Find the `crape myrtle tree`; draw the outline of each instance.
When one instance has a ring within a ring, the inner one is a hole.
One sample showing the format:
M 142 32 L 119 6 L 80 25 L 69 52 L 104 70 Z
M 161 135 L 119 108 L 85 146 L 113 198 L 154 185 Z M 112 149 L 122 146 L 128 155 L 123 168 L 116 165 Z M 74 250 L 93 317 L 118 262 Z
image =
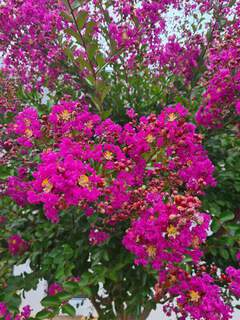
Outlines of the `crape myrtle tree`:
M 90 298 L 100 319 L 145 320 L 158 303 L 162 304 L 167 318 L 174 314 L 180 319 L 230 320 L 240 298 L 240 215 L 239 198 L 240 188 L 239 143 L 240 85 L 240 1 L 219 0 L 194 1 L 166 0 L 162 1 L 50 0 L 2 0 L 0 6 L 0 48 L 2 60 L 0 82 L 1 131 L 0 266 L 0 319 L 50 319 L 62 312 L 74 317 L 75 310 L 69 303 L 72 297 L 83 296 Z M 20 307 L 21 295 L 37 286 L 39 279 L 48 281 L 48 291 L 42 302 L 43 309 L 34 317 L 29 306 Z M 30 261 L 31 272 L 14 277 L 12 267 Z

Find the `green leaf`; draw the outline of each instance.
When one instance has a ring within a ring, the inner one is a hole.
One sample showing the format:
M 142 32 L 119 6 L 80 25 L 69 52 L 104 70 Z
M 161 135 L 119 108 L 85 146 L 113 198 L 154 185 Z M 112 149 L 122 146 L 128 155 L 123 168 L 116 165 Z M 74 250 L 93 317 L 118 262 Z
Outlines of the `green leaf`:
M 214 246 L 210 246 L 208 249 L 210 253 L 211 251 L 211 253 L 213 256 L 217 256 L 217 250 Z
M 229 258 L 229 254 L 227 250 L 228 249 L 222 248 L 220 251 L 220 255 L 226 260 L 230 259 Z
M 39 312 L 36 314 L 36 319 L 42 320 L 42 319 L 44 320 L 49 318 L 50 319 L 53 315 L 53 313 L 49 311 L 45 310 L 43 310 Z
M 99 101 L 98 97 L 97 97 L 93 95 L 90 94 L 88 95 L 99 112 L 100 110 L 101 112 L 101 101 Z
M 41 305 L 45 307 L 58 306 L 62 303 L 61 302 L 56 296 L 49 296 L 45 297 L 45 298 L 41 300 Z
M 89 272 L 85 272 L 81 277 L 81 282 L 80 280 L 79 285 L 82 289 L 82 287 L 85 287 L 89 285 L 90 282 L 91 284 L 92 275 L 93 274 Z
M 72 292 L 79 290 L 79 284 L 75 282 L 66 282 L 64 285 L 64 287 L 67 291 Z
M 82 41 L 80 36 L 78 32 L 75 31 L 71 28 L 67 28 L 66 30 L 65 28 L 65 33 L 69 35 L 70 35 L 76 39 L 78 43 L 82 44 Z
M 62 313 L 65 314 L 70 315 L 68 316 L 74 317 L 76 315 L 76 311 L 74 307 L 72 305 L 68 304 L 64 304 L 61 309 L 62 309 Z
M 81 292 L 87 296 L 88 297 L 90 297 L 92 294 L 92 292 L 90 288 L 89 287 L 85 287 L 81 289 Z
M 64 264 L 59 264 L 56 271 L 56 275 L 55 276 L 58 281 L 64 278 L 65 278 L 65 269 Z
M 77 62 L 82 70 L 85 68 L 86 68 L 90 71 L 91 71 L 91 67 L 89 63 L 82 57 L 84 56 L 79 56 L 75 61 Z
M 102 54 L 100 53 L 99 52 L 96 56 L 96 61 L 99 68 L 102 68 L 105 64 L 105 60 Z
M 21 298 L 18 294 L 14 293 L 10 292 L 12 293 L 7 294 L 4 298 L 4 300 L 7 304 L 8 305 L 10 310 L 12 311 L 16 311 L 19 307 L 21 303 Z
M 236 223 L 230 223 L 229 225 L 228 223 L 226 227 L 232 231 L 233 232 L 240 230 L 240 225 Z
M 84 26 L 84 24 L 85 24 L 88 17 L 88 13 L 85 11 L 80 11 L 80 13 L 78 15 L 76 21 L 77 19 L 77 24 L 79 29 L 81 30 Z
M 6 166 L 0 166 L 0 179 L 5 179 L 9 177 L 9 176 L 13 174 L 12 169 Z
M 107 109 L 109 110 L 105 110 L 102 115 L 102 119 L 104 120 L 108 118 L 112 113 L 112 109 Z M 105 251 L 103 255 L 104 260 L 109 261 L 109 259 L 107 251 Z
M 94 87 L 95 83 L 95 79 L 92 75 L 88 75 L 85 79 L 88 84 L 89 85 L 93 87 Z
M 119 281 L 118 280 L 118 272 L 114 270 L 110 271 L 108 274 L 108 278 L 115 282 Z
M 67 21 L 69 22 L 73 22 L 73 18 L 65 12 L 63 12 L 65 11 L 61 12 L 61 16 Z
M 64 256 L 66 258 L 70 258 L 72 257 L 74 252 L 70 245 L 66 244 L 65 245 L 64 243 L 63 248 L 64 252 L 63 250 Z
M 218 220 L 214 219 L 213 220 L 211 224 L 211 228 L 212 232 L 216 233 L 219 229 L 220 229 L 221 225 Z
M 64 49 L 64 53 L 65 53 L 69 60 L 73 61 L 74 60 L 74 56 L 72 50 L 68 47 Z
M 105 261 L 109 261 L 110 260 L 109 255 L 107 250 L 104 250 L 103 254 L 103 258 Z M 105 116 L 109 117 L 111 115 L 112 111 L 112 110 L 111 108 L 108 112 L 108 115 L 105 111 Z
M 233 220 L 235 216 L 234 213 L 230 212 L 225 212 L 220 214 L 220 219 L 222 223 Z
M 83 0 L 75 0 L 71 6 L 73 10 L 74 8 L 74 10 L 81 6 L 83 4 Z
M 102 103 L 109 92 L 110 90 L 110 86 L 109 86 L 103 81 L 98 81 L 96 85 L 96 89 L 100 99 L 101 104 Z
M 63 292 L 61 292 L 57 294 L 56 297 L 62 302 L 66 302 L 70 300 L 73 296 L 71 293 Z
M 87 38 L 89 38 L 92 34 L 94 30 L 94 28 L 96 25 L 97 24 L 93 21 L 89 21 L 86 26 L 86 29 L 84 37 Z
M 89 58 L 92 60 L 94 57 L 98 49 L 98 44 L 95 42 L 94 42 L 89 45 L 88 46 L 87 50 Z

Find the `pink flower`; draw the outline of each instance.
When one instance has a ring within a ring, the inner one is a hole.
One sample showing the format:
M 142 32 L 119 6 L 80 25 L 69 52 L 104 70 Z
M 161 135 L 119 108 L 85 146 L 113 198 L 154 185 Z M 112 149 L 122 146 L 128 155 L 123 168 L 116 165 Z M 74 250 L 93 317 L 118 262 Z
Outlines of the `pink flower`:
M 5 216 L 1 215 L 0 216 L 0 225 L 5 223 L 7 220 L 7 218 Z
M 48 294 L 51 296 L 53 296 L 60 292 L 64 291 L 63 290 L 61 286 L 61 285 L 58 284 L 58 283 L 54 283 L 50 285 L 48 289 Z
M 123 241 L 124 246 L 136 255 L 135 263 L 145 265 L 149 263 L 156 269 L 160 270 L 164 270 L 168 264 L 180 263 L 186 255 L 191 256 L 193 261 L 198 262 L 201 256 L 200 245 L 205 241 L 210 221 L 210 216 L 198 213 L 199 202 L 192 197 L 186 198 L 183 196 L 176 196 L 173 205 L 169 204 L 165 205 L 162 200 L 155 196 L 148 194 L 148 202 L 153 204 L 149 209 L 142 213 L 139 219 L 133 222 L 132 227 L 127 231 Z M 187 210 L 190 204 L 192 210 Z M 191 211 L 191 218 L 188 216 Z
M 23 319 L 27 319 L 30 318 L 31 312 L 32 310 L 30 306 L 28 305 L 26 306 L 24 306 L 22 310 L 21 315 L 23 318 Z
M 89 240 L 91 245 L 99 245 L 105 242 L 109 239 L 110 235 L 107 233 L 103 231 L 100 231 L 96 229 L 95 230 L 91 230 L 89 236 Z
M 213 284 L 213 279 L 209 275 L 205 274 L 201 277 L 193 276 L 189 279 L 184 280 L 181 275 L 180 282 L 173 286 L 170 290 L 171 294 L 178 295 L 177 301 L 179 310 L 176 312 L 181 314 L 182 312 L 184 316 L 190 315 L 193 319 L 200 320 L 203 318 L 207 320 L 224 320 L 231 319 L 231 315 L 232 311 L 230 307 L 224 304 L 223 300 L 220 295 L 220 291 L 219 287 Z
M 236 258 L 240 263 L 240 251 L 239 251 L 236 256 Z
M 136 118 L 137 115 L 134 109 L 132 108 L 128 108 L 130 109 L 127 109 L 126 113 L 130 119 L 132 119 Z
M 38 113 L 36 109 L 30 107 L 26 107 L 26 108 L 16 116 L 15 123 L 11 128 L 13 132 L 19 136 L 20 137 L 16 140 L 20 143 L 19 144 L 27 148 L 33 147 L 34 139 L 39 139 L 41 136 L 41 124 L 38 118 Z
M 7 310 L 7 308 L 5 304 L 6 303 L 0 302 L 0 317 L 2 317 L 6 316 Z
M 226 45 L 220 46 L 217 41 L 213 41 L 210 49 L 208 53 L 207 65 L 208 71 L 207 84 L 205 84 L 205 91 L 203 95 L 203 103 L 200 107 L 196 115 L 196 121 L 201 125 L 207 128 L 220 128 L 224 123 L 224 119 L 233 113 L 240 114 L 240 106 L 238 93 L 239 91 L 239 85 L 240 73 L 238 61 L 239 53 L 239 36 L 237 32 L 238 28 L 238 23 L 236 20 L 236 27 L 230 26 L 225 28 L 225 37 L 220 41 Z
M 14 256 L 23 254 L 24 252 L 28 250 L 28 243 L 23 239 L 19 235 L 15 234 L 16 235 L 12 235 L 8 240 L 8 249 L 10 253 Z
M 236 111 L 239 116 L 240 114 L 240 101 L 237 101 L 236 106 Z
M 226 272 L 229 277 L 231 281 L 229 285 L 229 287 L 233 294 L 238 298 L 240 298 L 240 269 L 234 269 L 236 268 L 229 266 L 226 270 Z
M 10 77 L 19 78 L 26 90 L 30 90 L 34 87 L 35 90 L 41 91 L 46 83 L 45 79 L 48 79 L 48 85 L 53 87 L 53 81 L 57 79 L 63 68 L 53 66 L 52 61 L 59 62 L 64 59 L 63 51 L 56 41 L 58 34 L 62 31 L 65 26 L 63 19 L 60 14 L 63 8 L 61 3 L 54 0 L 44 0 L 40 1 L 26 0 L 24 1 L 9 1 L 1 6 L 0 11 L 0 23 L 2 32 L 1 39 L 1 52 L 4 52 L 3 58 L 4 70 Z M 8 21 L 4 20 L 3 16 L 8 16 Z M 19 39 L 18 41 L 12 41 L 15 37 Z
M 30 187 L 30 183 L 27 181 L 22 180 L 21 178 L 12 176 L 13 177 L 9 177 L 7 184 L 7 195 L 11 197 L 18 205 L 23 206 L 27 204 L 27 193 Z

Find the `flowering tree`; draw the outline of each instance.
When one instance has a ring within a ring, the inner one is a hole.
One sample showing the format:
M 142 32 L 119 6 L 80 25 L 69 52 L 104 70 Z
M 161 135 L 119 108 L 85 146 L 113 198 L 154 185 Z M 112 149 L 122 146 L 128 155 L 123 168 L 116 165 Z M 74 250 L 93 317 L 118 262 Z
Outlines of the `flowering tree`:
M 49 319 L 61 312 L 73 316 L 76 310 L 69 304 L 71 298 L 81 295 L 89 297 L 101 319 L 146 319 L 157 303 L 161 303 L 168 318 L 174 312 L 179 319 L 229 320 L 240 296 L 240 272 L 239 265 L 240 223 L 238 198 L 240 189 L 240 169 L 237 161 L 239 154 L 240 72 L 239 68 L 240 50 L 239 25 L 240 1 L 183 1 L 177 0 L 151 1 L 85 1 L 7 0 L 2 2 L 0 9 L 0 49 L 3 62 L 1 68 L 1 164 L 1 204 L 0 318 L 21 320 L 31 318 L 31 308 L 26 306 L 19 310 L 22 293 L 36 287 L 39 279 L 47 279 L 49 286 L 47 294 L 42 301 L 43 310 L 36 315 L 35 319 Z M 13 266 L 30 260 L 31 273 L 13 276 Z

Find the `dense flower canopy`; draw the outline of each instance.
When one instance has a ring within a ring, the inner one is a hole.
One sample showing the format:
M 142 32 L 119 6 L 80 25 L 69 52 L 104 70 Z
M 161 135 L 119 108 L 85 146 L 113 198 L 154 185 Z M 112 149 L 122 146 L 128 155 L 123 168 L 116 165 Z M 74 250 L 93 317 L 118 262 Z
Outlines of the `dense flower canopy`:
M 0 319 L 24 320 L 31 318 L 31 307 L 25 306 L 19 312 L 20 298 L 19 292 L 36 288 L 38 279 L 47 279 L 49 286 L 42 303 L 43 309 L 35 317 L 40 320 L 54 317 L 60 312 L 73 316 L 75 311 L 69 302 L 72 298 L 83 294 L 90 298 L 101 319 L 145 320 L 157 303 L 161 303 L 167 317 L 175 313 L 179 319 L 231 320 L 234 306 L 233 299 L 240 299 L 239 249 L 240 225 L 239 208 L 240 172 L 236 162 L 239 156 L 240 74 L 240 39 L 239 34 L 240 2 L 223 0 L 204 1 L 156 0 L 143 1 L 67 0 L 62 1 L 4 0 L 0 6 L 0 53 L 2 60 L 0 79 L 1 139 L 0 161 L 4 168 L 0 173 L 1 182 L 0 251 L 3 257 L 0 263 Z M 32 273 L 12 276 L 13 266 L 29 261 Z M 99 294 L 100 283 L 105 295 Z
M 211 218 L 208 214 L 199 212 L 201 202 L 198 197 L 208 185 L 215 186 L 213 175 L 214 168 L 201 144 L 202 137 L 196 133 L 194 125 L 186 121 L 188 111 L 180 104 L 165 108 L 159 116 L 152 114 L 138 121 L 135 114 L 129 113 L 132 119 L 122 127 L 109 119 L 102 121 L 98 115 L 89 112 L 85 103 L 63 101 L 58 105 L 53 106 L 45 123 L 38 118 L 37 110 L 28 107 L 18 114 L 13 125 L 14 133 L 24 139 L 17 138 L 18 143 L 29 152 L 29 148 L 34 148 L 34 144 L 41 142 L 41 130 L 54 144 L 48 144 L 40 156 L 41 160 L 33 172 L 23 171 L 16 177 L 9 177 L 7 193 L 20 205 L 43 203 L 45 216 L 53 223 L 58 223 L 60 212 L 72 206 L 77 207 L 89 217 L 99 211 L 98 224 L 90 226 L 89 241 L 91 245 L 98 245 L 108 240 L 114 233 L 115 226 L 124 221 L 130 221 L 131 225 L 123 239 L 123 245 L 136 255 L 135 263 L 145 265 L 149 263 L 160 272 L 161 282 L 165 282 L 173 272 L 177 273 L 173 282 L 166 287 L 167 292 L 176 296 L 180 295 L 177 301 L 185 307 L 177 310 L 184 315 L 190 314 L 199 320 L 205 312 L 198 307 L 190 307 L 177 287 L 184 285 L 176 265 L 180 265 L 189 256 L 195 264 L 199 263 L 202 253 L 199 245 L 206 240 Z M 191 287 L 195 280 L 193 277 L 186 292 L 196 292 L 196 298 L 190 296 L 190 302 L 200 302 L 204 306 L 206 297 L 202 291 L 215 290 L 215 300 L 219 295 L 219 290 L 210 284 L 214 281 L 204 275 L 203 278 L 196 278 L 202 288 L 194 291 L 196 284 Z M 230 308 L 225 307 L 222 300 L 207 302 L 209 306 L 205 319 L 213 319 L 213 314 L 219 313 L 216 319 L 229 319 Z M 9 240 L 9 249 L 12 254 L 19 254 L 27 249 L 28 244 L 17 235 L 13 235 Z M 219 303 L 219 311 L 213 306 Z M 109 224 L 111 232 L 106 232 Z M 44 128 L 49 122 L 48 131 Z

